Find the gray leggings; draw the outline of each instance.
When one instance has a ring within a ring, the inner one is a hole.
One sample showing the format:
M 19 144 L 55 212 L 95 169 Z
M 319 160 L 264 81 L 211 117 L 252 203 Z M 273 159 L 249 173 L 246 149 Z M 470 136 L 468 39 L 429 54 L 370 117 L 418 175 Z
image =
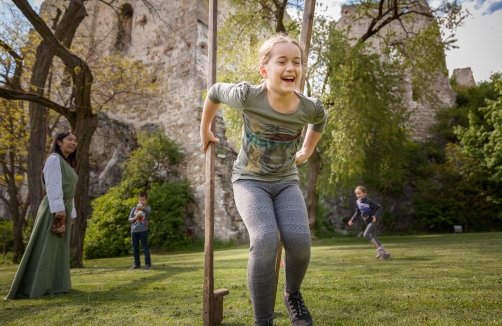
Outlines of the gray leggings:
M 280 230 L 281 237 L 285 252 L 285 290 L 290 293 L 299 291 L 310 261 L 311 240 L 306 207 L 303 196 L 296 181 L 288 181 L 277 183 L 268 183 L 251 180 L 237 180 L 233 185 L 236 206 L 247 228 L 250 238 L 250 255 L 248 265 L 248 284 L 254 312 L 255 325 L 272 325 L 275 293 L 275 262 L 279 243 L 278 230 Z
M 378 224 L 378 220 L 376 223 L 372 222 L 369 223 L 366 228 L 364 232 L 364 237 L 369 241 L 370 241 L 374 239 L 379 246 L 381 246 L 381 243 L 377 240 L 376 235 L 376 228 Z

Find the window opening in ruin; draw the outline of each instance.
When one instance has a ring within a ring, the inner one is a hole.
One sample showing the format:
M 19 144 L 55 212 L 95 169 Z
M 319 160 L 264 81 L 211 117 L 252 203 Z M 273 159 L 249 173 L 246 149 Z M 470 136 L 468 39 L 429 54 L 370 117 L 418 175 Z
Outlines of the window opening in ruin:
M 133 7 L 128 3 L 124 3 L 119 10 L 118 25 L 118 31 L 115 46 L 116 49 L 121 51 L 126 49 L 129 44 L 131 43 L 132 27 Z

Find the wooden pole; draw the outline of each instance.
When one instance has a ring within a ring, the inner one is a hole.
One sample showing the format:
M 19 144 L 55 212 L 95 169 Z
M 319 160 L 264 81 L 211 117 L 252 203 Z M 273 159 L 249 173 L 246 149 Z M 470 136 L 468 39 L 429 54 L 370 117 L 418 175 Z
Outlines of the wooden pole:
M 309 52 L 312 33 L 312 27 L 313 25 L 316 0 L 306 0 L 305 2 L 303 18 L 301 29 L 300 38 L 300 45 L 303 49 L 305 54 L 303 65 L 303 71 L 299 89 L 303 94 L 305 85 L 306 75 L 307 61 Z
M 316 0 L 305 0 L 304 11 L 301 29 L 300 38 L 300 45 L 304 51 L 305 57 L 302 63 L 302 69 L 303 69 L 299 87 L 299 91 L 303 92 L 305 83 L 306 75 L 306 65 L 310 48 L 310 44 L 312 32 L 312 28 L 314 19 Z M 277 298 L 277 291 L 280 269 L 280 265 L 283 247 L 281 242 L 279 245 L 278 250 L 276 256 L 275 273 L 275 293 Z M 306 131 L 305 127 L 304 129 L 303 135 Z M 287 263 L 286 261 L 283 268 L 286 268 L 285 264 Z M 274 307 L 275 305 L 275 299 L 274 301 Z
M 214 250 L 214 209 L 215 175 L 215 143 L 209 143 L 206 151 L 205 188 L 205 240 L 204 263 L 204 278 L 203 301 L 203 320 L 204 326 L 214 326 L 214 321 L 215 302 L 214 293 L 214 258 L 213 254 Z M 217 34 L 217 0 L 209 0 L 208 53 L 208 69 L 207 90 L 216 82 L 216 56 L 217 44 L 216 40 Z M 211 130 L 215 135 L 215 119 L 213 119 L 211 126 Z

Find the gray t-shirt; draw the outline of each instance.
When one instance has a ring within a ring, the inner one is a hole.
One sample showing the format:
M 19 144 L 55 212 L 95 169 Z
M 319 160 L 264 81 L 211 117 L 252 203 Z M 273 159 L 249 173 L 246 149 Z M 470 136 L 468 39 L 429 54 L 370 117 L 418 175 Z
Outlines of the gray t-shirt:
M 301 149 L 302 143 L 301 133 L 304 126 L 308 124 L 309 128 L 317 132 L 323 132 L 327 119 L 327 115 L 320 100 L 315 98 L 309 98 L 300 93 L 296 92 L 300 99 L 300 104 L 294 112 L 288 113 L 282 113 L 273 109 L 268 102 L 265 85 L 254 86 L 247 83 L 234 84 L 218 83 L 211 87 L 208 93 L 208 98 L 215 104 L 223 103 L 235 108 L 242 112 L 244 122 L 241 149 L 237 159 L 234 163 L 233 169 L 232 182 L 241 179 L 249 179 L 268 182 L 274 182 L 292 180 L 298 180 L 298 173 L 295 161 L 297 151 Z
M 131 223 L 131 232 L 140 232 L 147 231 L 148 229 L 148 225 L 149 217 L 151 212 L 151 208 L 148 206 L 143 207 L 144 216 L 136 221 L 133 220 L 136 214 L 136 207 L 132 208 L 128 221 Z

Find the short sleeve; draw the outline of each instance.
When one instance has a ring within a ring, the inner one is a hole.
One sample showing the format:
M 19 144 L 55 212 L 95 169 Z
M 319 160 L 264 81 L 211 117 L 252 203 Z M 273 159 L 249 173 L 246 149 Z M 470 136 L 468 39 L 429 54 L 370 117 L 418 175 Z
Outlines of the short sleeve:
M 222 103 L 238 109 L 242 110 L 249 96 L 250 90 L 251 85 L 247 82 L 243 82 L 238 84 L 220 83 L 214 84 L 210 89 L 207 96 L 213 103 L 218 104 Z
M 309 124 L 309 129 L 321 133 L 324 131 L 325 126 L 327 122 L 327 113 L 321 101 L 322 100 L 316 99 L 315 102 L 315 107 L 313 116 L 312 120 Z

